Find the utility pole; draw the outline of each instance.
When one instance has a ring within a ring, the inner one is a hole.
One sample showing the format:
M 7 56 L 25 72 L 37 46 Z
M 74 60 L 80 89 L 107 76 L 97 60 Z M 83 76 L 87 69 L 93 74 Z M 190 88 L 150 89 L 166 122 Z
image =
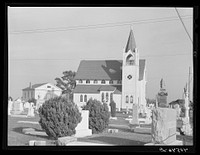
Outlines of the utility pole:
M 188 100 L 189 100 L 188 104 L 190 104 L 190 80 L 191 78 L 190 76 L 191 72 L 190 68 L 191 69 L 189 66 L 189 72 L 188 85 Z

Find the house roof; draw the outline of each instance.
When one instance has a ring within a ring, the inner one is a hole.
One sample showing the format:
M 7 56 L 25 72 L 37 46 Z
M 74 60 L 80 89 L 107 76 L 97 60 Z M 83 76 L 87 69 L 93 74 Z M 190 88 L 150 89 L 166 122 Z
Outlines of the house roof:
M 27 87 L 21 90 L 27 90 L 34 89 L 41 86 L 45 84 L 48 84 L 46 83 L 43 83 L 39 84 L 35 84 L 30 87 L 32 88 L 28 87 Z
M 96 79 L 101 80 L 122 80 L 122 60 L 82 60 L 79 65 L 75 78 L 76 79 L 87 79 L 92 80 Z M 144 75 L 145 61 L 145 59 L 140 59 L 139 62 L 139 80 L 142 80 Z
M 131 28 L 129 36 L 125 50 L 125 52 L 126 54 L 129 50 L 134 51 L 135 47 L 136 49 L 136 44 L 135 40 L 132 29 Z
M 114 86 L 108 85 L 102 85 L 104 86 L 100 85 L 77 85 L 73 91 L 73 93 L 87 93 L 85 94 L 90 93 L 97 93 L 97 94 L 101 92 L 99 91 L 114 91 L 114 93 L 116 92 L 117 94 L 121 93 L 121 86 L 117 86 L 113 85 Z

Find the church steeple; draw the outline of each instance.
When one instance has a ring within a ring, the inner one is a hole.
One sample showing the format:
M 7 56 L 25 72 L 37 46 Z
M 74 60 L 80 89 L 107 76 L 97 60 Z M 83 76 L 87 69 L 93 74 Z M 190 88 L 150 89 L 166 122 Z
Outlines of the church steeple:
M 126 53 L 130 50 L 133 52 L 136 50 L 134 50 L 136 47 L 135 39 L 133 33 L 132 28 L 131 28 L 128 40 L 125 50 L 125 54 Z

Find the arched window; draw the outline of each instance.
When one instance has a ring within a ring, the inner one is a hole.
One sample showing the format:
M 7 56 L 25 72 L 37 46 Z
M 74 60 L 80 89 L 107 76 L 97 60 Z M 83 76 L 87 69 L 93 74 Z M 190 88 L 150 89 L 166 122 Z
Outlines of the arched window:
M 102 93 L 102 102 L 104 102 L 104 93 Z
M 87 102 L 87 95 L 85 95 L 84 98 L 84 102 Z
M 126 103 L 129 103 L 129 98 L 127 94 L 126 99 Z
M 82 83 L 82 80 L 80 78 L 79 83 Z
M 86 80 L 86 84 L 87 82 L 89 85 L 90 81 L 91 80 Z
M 130 103 L 133 103 L 133 96 L 131 95 L 130 99 Z
M 106 96 L 106 102 L 108 102 L 109 95 L 107 91 Z
M 113 101 L 113 93 L 110 93 L 110 101 Z
M 103 80 L 102 79 L 101 84 L 105 84 L 105 80 Z
M 134 59 L 133 55 L 129 54 L 126 59 L 126 65 L 134 65 L 135 62 Z
M 97 82 L 96 78 L 94 81 L 94 84 L 98 83 Z
M 80 95 L 80 102 L 83 102 L 83 95 Z
M 109 84 L 113 84 L 113 80 L 111 80 L 110 79 Z

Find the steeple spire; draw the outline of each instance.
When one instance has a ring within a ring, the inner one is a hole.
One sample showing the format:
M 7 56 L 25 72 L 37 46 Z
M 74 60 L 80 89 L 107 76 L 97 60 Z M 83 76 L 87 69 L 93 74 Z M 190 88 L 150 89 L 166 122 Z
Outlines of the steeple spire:
M 135 39 L 133 33 L 133 32 L 132 28 L 133 30 L 132 26 L 131 28 L 128 40 L 125 50 L 125 54 L 126 53 L 130 50 L 134 52 L 134 50 L 136 47 Z

